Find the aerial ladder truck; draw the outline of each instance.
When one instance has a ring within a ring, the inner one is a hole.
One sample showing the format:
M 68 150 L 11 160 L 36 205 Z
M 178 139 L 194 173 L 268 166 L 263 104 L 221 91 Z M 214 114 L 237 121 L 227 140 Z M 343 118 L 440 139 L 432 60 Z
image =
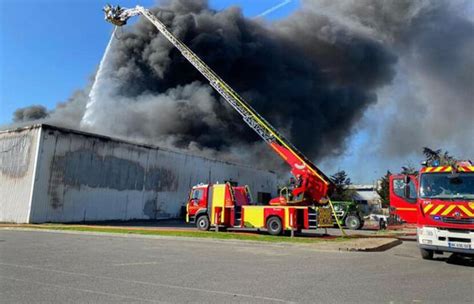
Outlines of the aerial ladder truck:
M 188 200 L 186 218 L 188 222 L 196 223 L 197 228 L 201 230 L 207 230 L 212 226 L 225 228 L 229 227 L 266 229 L 270 234 L 277 235 L 286 230 L 295 231 L 303 229 L 315 229 L 319 227 L 330 227 L 334 225 L 331 216 L 334 211 L 328 195 L 334 186 L 330 179 L 286 139 L 267 121 L 259 114 L 236 92 L 190 49 L 174 35 L 167 28 L 159 19 L 148 10 L 140 6 L 132 8 L 115 7 L 108 5 L 104 8 L 105 20 L 117 26 L 124 26 L 132 16 L 141 15 L 153 24 L 164 37 L 208 80 L 210 84 L 223 98 L 232 107 L 241 115 L 245 123 L 249 126 L 291 167 L 291 173 L 296 179 L 294 187 L 285 187 L 280 190 L 279 196 L 270 200 L 269 205 L 255 205 L 251 200 L 250 191 L 247 186 L 236 186 L 229 183 L 219 184 L 200 184 L 192 188 Z

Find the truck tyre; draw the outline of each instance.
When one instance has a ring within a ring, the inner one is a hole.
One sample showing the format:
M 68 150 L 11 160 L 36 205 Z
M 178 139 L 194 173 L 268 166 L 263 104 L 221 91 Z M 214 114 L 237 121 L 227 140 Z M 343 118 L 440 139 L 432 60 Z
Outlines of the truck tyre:
M 282 232 L 282 224 L 281 219 L 275 216 L 271 216 L 273 217 L 268 218 L 267 223 L 267 229 L 269 234 L 272 235 L 280 235 Z
M 196 221 L 196 225 L 198 230 L 204 231 L 208 231 L 210 228 L 209 217 L 208 219 L 207 215 L 200 215 Z
M 423 259 L 428 260 L 432 260 L 433 258 L 433 254 L 435 253 L 431 250 L 420 248 L 420 252 Z
M 350 229 L 352 230 L 356 230 L 360 228 L 361 228 L 361 220 L 358 216 L 354 215 L 348 215 L 345 220 L 345 226 Z

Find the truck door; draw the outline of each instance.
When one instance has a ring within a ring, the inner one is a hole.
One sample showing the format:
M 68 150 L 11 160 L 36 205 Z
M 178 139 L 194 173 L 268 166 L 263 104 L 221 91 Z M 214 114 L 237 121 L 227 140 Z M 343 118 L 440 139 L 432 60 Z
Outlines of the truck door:
M 189 216 L 195 216 L 198 211 L 203 208 L 207 208 L 207 188 L 195 188 L 191 191 L 188 203 L 188 212 Z
M 405 193 L 405 181 L 406 175 L 390 175 L 390 205 L 391 213 L 397 215 L 403 220 L 408 223 L 417 223 L 417 185 L 416 176 L 408 176 L 410 177 L 408 185 L 409 189 L 409 193 Z M 405 195 L 408 194 L 408 197 Z

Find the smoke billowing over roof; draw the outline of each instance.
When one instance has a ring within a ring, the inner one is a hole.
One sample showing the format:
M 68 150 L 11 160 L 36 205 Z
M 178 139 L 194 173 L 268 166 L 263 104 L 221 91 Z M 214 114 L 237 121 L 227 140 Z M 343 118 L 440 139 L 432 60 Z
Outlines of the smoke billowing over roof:
M 165 10 L 152 9 L 165 24 L 259 112 L 308 156 L 318 160 L 336 157 L 347 149 L 347 141 L 356 129 L 364 129 L 372 135 L 372 149 L 389 157 L 406 155 L 421 150 L 422 146 L 443 146 L 448 149 L 463 139 L 463 149 L 473 153 L 473 128 L 464 127 L 474 114 L 472 77 L 474 70 L 474 41 L 473 20 L 463 14 L 464 2 L 438 1 L 302 1 L 301 8 L 286 18 L 272 23 L 244 18 L 238 7 L 214 12 L 204 0 L 176 0 L 164 2 L 159 6 Z M 205 80 L 147 20 L 140 19 L 135 25 L 125 27 L 113 42 L 94 92 L 100 98 L 88 109 L 90 121 L 87 125 L 81 124 L 89 97 L 89 88 L 75 92 L 71 98 L 48 114 L 48 122 L 72 128 L 82 128 L 99 133 L 236 160 L 262 163 L 262 159 L 275 161 L 263 143 L 229 106 L 212 90 Z

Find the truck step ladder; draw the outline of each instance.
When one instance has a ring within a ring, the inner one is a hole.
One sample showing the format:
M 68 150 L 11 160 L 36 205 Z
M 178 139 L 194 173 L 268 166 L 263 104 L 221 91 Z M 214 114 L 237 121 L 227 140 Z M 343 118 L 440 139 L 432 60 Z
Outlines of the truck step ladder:
M 317 219 L 317 211 L 313 208 L 308 208 L 308 228 L 311 229 L 316 229 L 318 228 Z
M 235 206 L 234 213 L 234 226 L 237 227 L 241 227 L 242 221 L 241 223 L 242 217 L 242 207 L 240 206 Z

